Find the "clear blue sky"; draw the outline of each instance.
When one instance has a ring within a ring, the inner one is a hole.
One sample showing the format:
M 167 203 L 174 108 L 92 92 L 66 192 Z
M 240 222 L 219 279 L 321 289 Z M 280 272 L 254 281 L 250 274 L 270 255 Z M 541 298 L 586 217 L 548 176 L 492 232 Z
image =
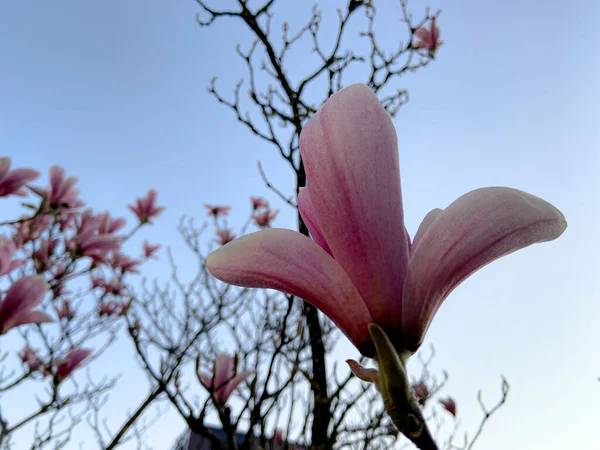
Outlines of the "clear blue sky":
M 504 185 L 526 190 L 555 204 L 566 216 L 570 227 L 558 241 L 526 249 L 487 266 L 451 294 L 434 321 L 427 338 L 437 346 L 437 367 L 447 369 L 452 377 L 446 391 L 458 399 L 460 415 L 471 430 L 479 420 L 476 390 L 483 388 L 486 398 L 496 400 L 501 373 L 512 383 L 509 401 L 487 428 L 477 448 L 489 450 L 591 448 L 598 443 L 600 314 L 598 211 L 600 155 L 600 61 L 598 55 L 600 7 L 595 0 L 573 2 L 457 0 L 451 4 L 430 4 L 444 9 L 439 24 L 444 45 L 435 64 L 394 84 L 410 89 L 411 101 L 396 117 L 407 227 L 413 235 L 422 217 L 433 207 L 444 207 L 465 192 L 483 186 Z M 124 206 L 151 187 L 158 189 L 160 202 L 169 209 L 144 237 L 173 247 L 183 266 L 187 257 L 174 229 L 181 214 L 204 218 L 203 202 L 232 204 L 231 224 L 245 220 L 249 194 L 268 196 L 282 211 L 277 226 L 293 228 L 293 212 L 267 190 L 256 171 L 255 160 L 262 160 L 270 177 L 283 191 L 292 192 L 289 169 L 273 150 L 254 138 L 205 92 L 209 79 L 216 74 L 225 94 L 245 72 L 233 50 L 237 42 L 250 42 L 238 23 L 224 21 L 209 30 L 199 28 L 193 18 L 198 9 L 192 0 L 156 1 L 131 0 L 36 2 L 26 0 L 0 3 L 0 154 L 11 156 L 15 164 L 44 170 L 57 163 L 81 179 L 82 198 L 93 208 L 131 217 Z M 382 10 L 376 29 L 389 49 L 404 35 L 396 0 L 373 1 Z M 115 420 L 143 394 L 136 371 L 124 375 L 122 387 L 112 399 Z M 149 442 L 157 449 L 167 448 L 184 426 L 174 415 L 167 415 L 161 426 L 150 431 Z M 282 2 L 276 13 L 295 23 L 310 13 L 310 2 Z M 121 361 L 135 367 L 128 344 L 121 343 Z M 358 356 L 350 346 L 342 346 L 338 359 Z M 326 1 L 326 22 L 341 1 Z M 417 18 L 424 4 L 413 0 L 411 8 Z M 1 217 L 16 210 L 3 201 Z M 149 266 L 149 275 L 159 275 L 163 265 Z M 302 57 L 289 70 L 304 70 Z M 97 370 L 110 369 L 110 360 Z M 358 76 L 345 83 L 364 81 Z

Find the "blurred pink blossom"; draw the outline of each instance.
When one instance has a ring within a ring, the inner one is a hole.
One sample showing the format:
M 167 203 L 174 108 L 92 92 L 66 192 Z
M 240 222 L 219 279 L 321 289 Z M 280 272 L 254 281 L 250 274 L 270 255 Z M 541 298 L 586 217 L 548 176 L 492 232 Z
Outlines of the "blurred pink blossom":
M 265 209 L 265 210 L 255 213 L 253 217 L 255 224 L 263 228 L 268 228 L 271 226 L 271 222 L 277 217 L 279 210 L 272 211 L 269 209 Z
M 423 27 L 418 28 L 415 32 L 416 35 L 420 40 L 413 44 L 413 48 L 420 49 L 426 49 L 429 51 L 429 55 L 433 58 L 437 49 L 443 45 L 443 41 L 439 41 L 439 29 L 435 23 L 436 21 L 435 16 L 430 22 L 430 29 Z
M 100 234 L 112 234 L 121 229 L 125 226 L 126 220 L 122 218 L 113 219 L 108 212 L 104 212 L 97 216 L 97 220 L 99 221 L 98 230 Z
M 136 204 L 133 206 L 129 206 L 129 208 L 137 217 L 140 223 L 141 224 L 152 223 L 151 219 L 158 217 L 164 209 L 164 207 L 156 207 L 157 192 L 153 189 L 149 190 L 145 197 L 136 199 Z
M 117 277 L 113 277 L 107 282 L 105 281 L 101 284 L 104 289 L 105 293 L 110 294 L 117 295 L 121 295 L 125 292 L 125 288 Z
M 0 236 L 0 276 L 5 275 L 20 267 L 26 263 L 26 260 L 21 259 L 17 260 L 14 259 L 17 249 L 17 247 L 13 241 L 7 239 L 3 236 Z
M 40 173 L 31 169 L 18 169 L 10 170 L 11 164 L 11 158 L 7 157 L 0 157 L 0 197 L 5 197 L 11 195 L 25 196 L 26 192 L 23 188 L 26 184 L 37 179 L 40 175 Z
M 99 276 L 91 275 L 91 288 L 94 289 L 100 287 L 104 287 L 104 284 L 105 282 L 103 278 Z
M 85 359 L 86 359 L 91 355 L 91 351 L 87 349 L 81 349 L 75 348 L 68 353 L 64 359 L 58 360 L 55 363 L 56 367 L 56 371 L 55 375 L 57 384 L 59 383 L 72 374 L 75 370 L 79 368 Z
M 252 203 L 253 211 L 256 211 L 257 209 L 264 208 L 268 208 L 269 204 L 267 200 L 266 200 L 262 197 L 257 197 L 251 196 L 250 198 Z
M 37 272 L 40 273 L 47 271 L 51 266 L 54 253 L 59 241 L 58 239 L 43 239 L 40 244 L 39 249 L 34 252 L 33 257 L 36 267 Z
M 425 402 L 428 398 L 430 394 L 429 388 L 427 386 L 423 381 L 419 381 L 419 382 L 412 385 L 411 387 L 413 391 L 413 393 L 417 401 L 423 406 Z
M 217 229 L 216 232 L 219 238 L 217 241 L 220 245 L 224 245 L 230 242 L 236 238 L 236 237 L 232 232 L 230 229 Z
M 75 312 L 70 306 L 69 300 L 65 299 L 66 300 L 63 300 L 60 308 L 58 311 L 58 315 L 59 319 L 65 319 L 68 321 L 72 320 L 75 316 Z
M 122 316 L 126 314 L 129 308 L 131 302 L 119 301 L 102 301 L 99 308 L 99 316 L 107 316 L 118 315 Z
M 77 177 L 67 177 L 64 168 L 55 165 L 50 168 L 50 188 L 45 188 L 31 187 L 29 188 L 43 199 L 43 205 L 53 210 L 65 208 L 68 209 L 74 209 L 82 207 L 84 203 L 78 199 L 80 191 L 73 186 L 79 181 Z
M 227 206 L 215 205 L 205 204 L 204 206 L 208 211 L 208 216 L 212 216 L 216 219 L 221 216 L 224 216 L 228 214 L 231 209 L 231 207 Z
M 448 399 L 440 399 L 439 402 L 444 408 L 446 410 L 455 417 L 456 417 L 457 407 L 455 400 L 450 397 L 446 398 Z
M 23 363 L 28 366 L 30 371 L 35 371 L 41 368 L 43 363 L 41 359 L 40 359 L 38 355 L 39 351 L 38 349 L 33 349 L 27 345 L 25 345 L 22 351 L 18 355 Z
M 124 272 L 138 273 L 137 267 L 141 264 L 141 260 L 134 259 L 122 253 L 118 252 L 114 252 L 110 261 L 110 265 L 115 269 L 120 269 Z
M 72 253 L 93 258 L 97 262 L 105 262 L 107 255 L 111 252 L 116 252 L 120 247 L 123 237 L 113 235 L 109 233 L 100 233 L 100 227 L 102 224 L 102 216 L 93 216 L 90 210 L 86 210 L 81 214 L 77 228 L 77 234 L 66 242 L 67 249 Z
M 38 324 L 52 321 L 50 317 L 40 310 L 32 309 L 41 304 L 48 289 L 48 285 L 42 276 L 28 276 L 15 281 L 9 288 L 0 304 L 0 335 L 7 333 L 11 329 L 26 324 Z
M 235 364 L 236 358 L 221 352 L 216 358 L 214 362 L 212 376 L 198 372 L 197 375 L 199 380 L 206 389 L 214 390 L 213 398 L 218 405 L 223 407 L 235 389 L 254 373 L 251 371 L 245 371 L 239 374 L 235 373 Z
M 145 258 L 150 258 L 161 248 L 161 244 L 149 244 L 149 242 L 144 240 L 143 245 L 143 253 Z
M 12 239 L 16 246 L 19 248 L 35 239 L 39 238 L 42 232 L 46 231 L 53 223 L 53 216 L 45 214 L 43 215 L 39 215 L 29 219 L 25 216 L 21 217 L 22 222 L 18 223 L 15 227 L 15 232 Z

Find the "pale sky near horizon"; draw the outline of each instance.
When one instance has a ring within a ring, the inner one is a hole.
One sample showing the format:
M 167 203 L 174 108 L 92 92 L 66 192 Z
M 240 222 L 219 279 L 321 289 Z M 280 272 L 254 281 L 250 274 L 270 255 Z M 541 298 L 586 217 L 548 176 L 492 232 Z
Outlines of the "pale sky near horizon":
M 410 89 L 410 100 L 394 120 L 398 135 L 406 224 L 413 237 L 422 218 L 433 207 L 445 207 L 464 192 L 484 186 L 505 185 L 525 190 L 554 204 L 564 213 L 570 226 L 559 240 L 531 247 L 490 264 L 454 291 L 436 316 L 426 339 L 437 347 L 436 368 L 447 370 L 451 377 L 445 392 L 458 400 L 459 413 L 468 431 L 474 430 L 481 417 L 476 397 L 479 388 L 491 404 L 498 398 L 502 374 L 512 385 L 507 403 L 486 426 L 477 450 L 535 449 L 597 449 L 600 393 L 600 311 L 598 209 L 600 154 L 600 61 L 598 55 L 600 5 L 594 0 L 565 3 L 536 0 L 495 2 L 462 0 L 426 4 L 443 11 L 438 23 L 444 44 L 432 65 L 393 83 L 394 87 Z M 204 202 L 233 205 L 230 223 L 241 225 L 247 216 L 250 195 L 264 195 L 282 212 L 274 225 L 294 229 L 294 212 L 264 186 L 255 167 L 260 158 L 270 179 L 285 193 L 293 193 L 289 169 L 274 150 L 250 134 L 224 106 L 217 104 L 205 90 L 212 76 L 219 76 L 219 88 L 227 95 L 245 71 L 234 51 L 236 43 L 249 44 L 248 36 L 237 21 L 222 20 L 210 29 L 200 29 L 193 18 L 198 9 L 193 1 L 130 0 L 39 2 L 0 2 L 0 156 L 11 156 L 16 167 L 32 167 L 44 172 L 53 164 L 63 165 L 69 175 L 79 176 L 83 199 L 96 210 L 132 218 L 125 205 L 154 187 L 167 211 L 142 237 L 172 247 L 182 266 L 191 261 L 174 229 L 183 213 L 205 220 Z M 397 0 L 373 0 L 380 10 L 376 31 L 387 49 L 405 35 Z M 141 371 L 125 372 L 111 402 L 115 417 L 138 403 L 144 393 Z M 167 449 L 185 427 L 175 414 L 168 414 L 149 431 L 148 440 L 157 450 Z M 279 0 L 276 18 L 300 25 L 308 16 L 312 4 Z M 98 362 L 98 370 L 136 366 L 128 343 L 120 343 L 116 357 Z M 335 17 L 334 8 L 345 1 L 322 2 L 326 24 Z M 358 358 L 358 352 L 348 345 L 340 347 L 336 359 Z M 15 215 L 14 203 L 1 202 L 0 217 Z M 148 275 L 160 277 L 166 263 L 157 262 L 148 267 Z M 84 449 L 96 448 L 92 435 L 78 434 Z M 415 0 L 408 4 L 416 19 L 427 5 Z M 299 57 L 288 68 L 304 73 L 305 61 Z M 345 78 L 345 84 L 364 81 L 358 74 Z M 357 17 L 354 26 L 361 28 L 365 22 Z

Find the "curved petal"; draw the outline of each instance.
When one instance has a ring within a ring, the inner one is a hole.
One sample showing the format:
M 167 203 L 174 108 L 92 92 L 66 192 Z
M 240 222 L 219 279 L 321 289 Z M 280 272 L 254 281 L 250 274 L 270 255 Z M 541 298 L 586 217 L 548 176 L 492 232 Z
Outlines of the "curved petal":
M 312 201 L 309 190 L 305 188 L 300 188 L 298 196 L 298 206 L 300 214 L 310 233 L 315 242 L 329 254 L 333 255 L 325 239 L 317 222 L 313 207 Z
M 39 305 L 42 301 L 48 289 L 48 285 L 42 276 L 27 276 L 16 281 L 11 285 L 6 293 L 4 300 L 0 304 L 0 324 L 3 323 L 0 327 L 8 326 L 16 316 L 24 312 L 29 311 Z
M 205 388 L 210 389 L 210 388 L 212 384 L 212 377 L 206 374 L 198 372 L 197 375 L 200 382 Z
M 366 368 L 356 361 L 351 359 L 346 360 L 346 362 L 349 366 L 351 371 L 355 376 L 364 381 L 375 384 L 378 390 L 380 389 L 380 374 L 378 370 L 373 368 Z
M 245 371 L 232 378 L 230 382 L 221 390 L 217 394 L 217 400 L 223 407 L 235 389 L 243 382 L 252 375 L 253 371 Z
M 320 247 L 311 239 L 295 231 L 273 228 L 249 234 L 229 243 L 210 254 L 207 259 L 207 268 L 213 276 L 225 282 L 240 286 L 276 289 L 299 297 L 312 304 L 329 317 L 364 354 L 372 355 L 371 339 L 368 330 L 368 324 L 373 321 L 357 290 L 341 267 Z
M 404 229 L 396 134 L 389 116 L 371 89 L 364 84 L 355 84 L 346 88 L 329 98 L 303 129 L 300 138 L 300 149 L 306 170 L 310 195 L 318 223 L 335 259 L 344 269 L 359 291 L 376 323 L 389 329 L 397 328 L 400 322 L 402 289 L 409 258 L 408 242 Z
M 0 334 L 5 333 L 11 329 L 22 325 L 31 324 L 37 324 L 53 322 L 52 318 L 42 311 L 38 310 L 31 311 L 24 311 L 17 314 L 11 317 L 9 321 L 4 322 L 4 325 L 0 326 Z
M 222 353 L 215 358 L 213 372 L 214 370 L 214 387 L 219 390 L 225 386 L 230 380 L 233 375 L 234 365 L 234 357 L 226 354 Z
M 443 210 L 438 208 L 435 208 L 428 213 L 423 220 L 420 225 L 414 238 L 412 245 L 413 253 L 416 248 L 418 244 L 429 227 L 437 217 L 441 214 Z
M 404 289 L 402 327 L 402 333 L 409 350 L 415 350 L 421 344 L 424 335 L 436 311 L 453 289 L 471 274 L 498 258 L 535 243 L 548 241 L 558 238 L 565 230 L 567 225 L 563 214 L 554 206 L 535 196 L 512 188 L 493 187 L 474 190 L 462 196 L 441 213 L 424 234 L 411 259 Z

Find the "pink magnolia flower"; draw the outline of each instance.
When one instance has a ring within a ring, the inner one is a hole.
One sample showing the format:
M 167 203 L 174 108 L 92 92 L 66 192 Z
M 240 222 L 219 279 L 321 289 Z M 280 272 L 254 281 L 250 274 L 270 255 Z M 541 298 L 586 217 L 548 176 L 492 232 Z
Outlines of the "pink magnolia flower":
M 40 359 L 38 355 L 39 351 L 38 349 L 33 349 L 27 345 L 25 345 L 22 351 L 18 355 L 23 363 L 23 364 L 27 365 L 30 371 L 34 371 L 38 370 L 42 367 L 43 363 L 41 359 Z
M 232 232 L 230 229 L 217 229 L 216 232 L 219 238 L 217 241 L 220 245 L 224 245 L 234 240 L 236 237 Z
M 70 305 L 69 301 L 65 299 L 62 303 L 60 308 L 58 311 L 58 315 L 59 319 L 65 319 L 68 321 L 72 320 L 75 316 L 75 312 L 70 306 Z
M 125 226 L 126 220 L 122 218 L 113 219 L 108 212 L 97 215 L 97 219 L 99 222 L 98 230 L 100 234 L 112 234 L 121 229 Z
M 264 208 L 268 208 L 269 206 L 269 202 L 262 197 L 257 197 L 251 196 L 250 198 L 252 203 L 253 211 L 256 211 L 257 209 Z
M 102 284 L 102 286 L 106 294 L 120 295 L 124 293 L 125 289 L 125 288 L 121 283 L 119 279 L 115 277 L 114 277 L 107 282 L 105 280 Z
M 13 283 L 9 288 L 0 304 L 0 335 L 7 333 L 11 329 L 26 324 L 38 324 L 52 321 L 49 316 L 39 310 L 32 310 L 36 307 L 41 304 L 48 289 L 48 285 L 42 276 L 29 276 L 20 279 Z
M 164 207 L 156 207 L 157 192 L 153 189 L 148 191 L 145 197 L 135 199 L 137 203 L 133 206 L 130 205 L 129 208 L 137 217 L 140 223 L 141 224 L 152 223 L 151 219 L 158 217 L 163 211 Z
M 147 240 L 143 242 L 143 253 L 145 258 L 150 258 L 161 248 L 161 244 L 155 244 L 151 245 Z
M 9 240 L 2 236 L 0 236 L 0 276 L 5 275 L 20 267 L 26 263 L 26 260 L 15 260 L 14 257 L 17 250 L 17 247 L 13 241 Z
M 59 241 L 58 239 L 43 239 L 40 245 L 40 248 L 34 252 L 33 256 L 38 274 L 44 272 L 51 267 L 54 253 Z
M 15 195 L 22 196 L 26 195 L 26 191 L 23 188 L 26 184 L 37 179 L 40 175 L 40 173 L 31 169 L 20 169 L 10 170 L 11 162 L 11 158 L 7 157 L 2 157 L 0 160 L 0 197 L 5 197 L 11 195 Z
M 58 280 L 59 280 L 64 277 L 68 273 L 66 264 L 64 262 L 60 261 L 61 262 L 58 262 L 54 269 L 54 278 Z
M 253 371 L 245 371 L 236 375 L 234 365 L 235 357 L 222 353 L 215 358 L 212 376 L 202 373 L 197 373 L 198 379 L 204 387 L 210 390 L 214 390 L 214 398 L 217 404 L 223 407 L 233 392 L 238 386 L 252 375 Z
M 114 269 L 120 269 L 124 272 L 136 273 L 138 272 L 137 268 L 141 263 L 141 261 L 132 258 L 125 254 L 118 252 L 114 252 L 110 264 Z
M 79 181 L 77 177 L 67 177 L 64 168 L 55 165 L 50 168 L 50 188 L 44 188 L 30 187 L 31 190 L 42 198 L 47 207 L 51 209 L 59 209 L 61 208 L 74 209 L 82 207 L 84 203 L 78 199 L 80 191 L 73 186 Z
M 105 262 L 108 253 L 118 251 L 121 245 L 122 237 L 100 232 L 100 227 L 102 223 L 102 218 L 98 216 L 93 216 L 88 209 L 80 216 L 80 222 L 77 227 L 77 234 L 66 242 L 67 249 L 72 253 L 93 258 L 97 262 Z
M 455 417 L 456 417 L 457 407 L 455 400 L 450 397 L 446 398 L 448 399 L 440 399 L 439 402 L 447 411 Z
M 279 210 L 272 211 L 268 209 L 263 210 L 263 211 L 255 213 L 253 217 L 255 224 L 263 228 L 268 228 L 271 226 L 271 222 L 277 217 Z
M 444 210 L 434 209 L 425 217 L 412 242 L 404 226 L 396 134 L 389 116 L 370 88 L 359 83 L 346 88 L 329 98 L 303 129 L 300 139 L 300 149 L 308 180 L 298 199 L 300 212 L 314 240 L 291 230 L 267 229 L 238 238 L 207 256 L 207 268 L 216 278 L 234 285 L 277 289 L 298 296 L 311 303 L 332 319 L 366 357 L 375 355 L 367 324 L 375 323 L 384 329 L 398 350 L 416 352 L 437 310 L 452 291 L 470 275 L 494 260 L 535 243 L 557 239 L 568 226 L 562 213 L 546 201 L 527 193 L 507 187 L 493 187 L 474 190 L 462 196 Z
M 118 315 L 122 316 L 126 314 L 130 306 L 130 302 L 107 301 L 103 301 L 100 305 L 99 310 L 99 316 L 107 316 Z
M 15 233 L 13 236 L 13 241 L 18 248 L 20 248 L 25 244 L 35 239 L 39 238 L 39 236 L 53 224 L 53 216 L 45 214 L 43 215 L 39 215 L 19 223 L 15 227 Z M 28 216 L 24 216 L 20 218 L 25 220 Z
M 105 281 L 102 277 L 91 275 L 91 288 L 94 289 L 100 287 L 104 287 Z
M 57 384 L 59 383 L 72 374 L 75 370 L 79 368 L 85 359 L 86 359 L 90 356 L 92 352 L 87 349 L 81 349 L 75 348 L 68 353 L 65 358 L 60 360 L 56 361 L 56 371 L 55 375 Z
M 413 44 L 413 48 L 418 49 L 427 49 L 431 57 L 434 57 L 437 49 L 443 45 L 443 41 L 439 41 L 439 29 L 435 24 L 436 20 L 434 17 L 430 22 L 430 29 L 423 27 L 418 28 L 415 32 L 416 35 L 420 40 Z
M 231 209 L 232 208 L 228 206 L 224 206 L 205 204 L 204 206 L 208 211 L 208 216 L 212 216 L 216 219 L 221 216 L 224 216 L 228 214 Z
M 422 405 L 424 405 L 430 394 L 429 388 L 427 386 L 423 381 L 421 381 L 417 383 L 412 385 L 411 387 L 413 391 L 415 397 L 418 402 Z

